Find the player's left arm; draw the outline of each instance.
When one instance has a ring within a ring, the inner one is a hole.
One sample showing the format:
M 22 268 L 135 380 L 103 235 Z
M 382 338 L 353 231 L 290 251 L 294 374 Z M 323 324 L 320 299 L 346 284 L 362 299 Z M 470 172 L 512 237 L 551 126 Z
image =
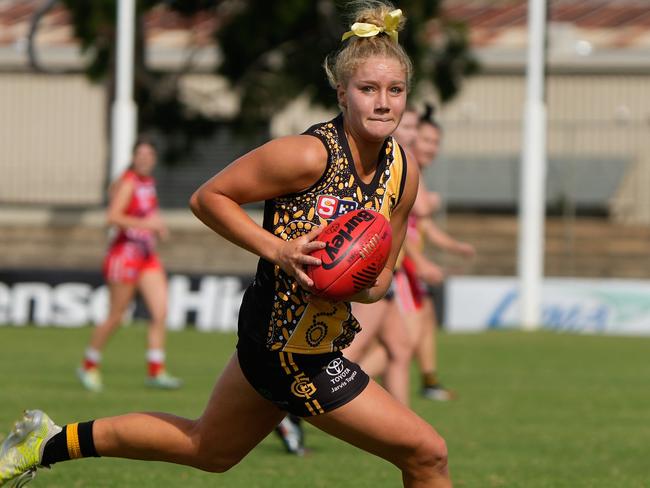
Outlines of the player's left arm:
M 431 217 L 441 209 L 441 201 L 440 196 L 437 192 L 429 191 L 424 178 L 420 177 L 419 180 L 417 196 L 413 205 L 411 213 L 415 215 L 419 218 L 424 218 Z M 422 176 L 419 166 L 416 170 L 420 171 L 420 176 Z
M 355 296 L 352 301 L 364 303 L 372 303 L 381 299 L 387 292 L 391 283 L 396 262 L 405 238 L 407 226 L 407 219 L 416 197 L 418 188 L 419 174 L 414 157 L 407 153 L 405 162 L 406 172 L 406 178 L 404 190 L 400 199 L 390 216 L 390 222 L 392 233 L 392 244 L 390 253 L 384 268 L 378 277 L 376 286 L 364 290 Z
M 418 226 L 423 233 L 432 244 L 445 251 L 468 258 L 474 257 L 477 254 L 475 248 L 470 244 L 456 239 L 441 229 L 429 218 L 424 218 L 418 220 Z

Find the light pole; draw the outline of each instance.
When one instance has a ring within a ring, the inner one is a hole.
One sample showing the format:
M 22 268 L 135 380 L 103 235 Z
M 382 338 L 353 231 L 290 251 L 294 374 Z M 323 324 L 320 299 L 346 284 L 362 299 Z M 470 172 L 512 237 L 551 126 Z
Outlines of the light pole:
M 111 182 L 119 177 L 128 166 L 130 161 L 130 154 L 134 142 L 137 125 L 137 108 L 133 99 L 133 70 L 134 48 L 135 0 L 119 0 L 117 7 L 117 43 L 116 66 L 116 92 L 111 114 L 111 169 L 110 176 Z
M 546 0 L 528 0 L 528 42 L 526 92 L 526 98 L 524 110 L 524 132 L 522 154 L 520 196 L 519 225 L 518 266 L 522 326 L 528 330 L 537 329 L 541 324 L 541 299 L 544 264 L 544 232 L 546 169 L 547 164 L 546 143 L 546 111 L 544 91 Z

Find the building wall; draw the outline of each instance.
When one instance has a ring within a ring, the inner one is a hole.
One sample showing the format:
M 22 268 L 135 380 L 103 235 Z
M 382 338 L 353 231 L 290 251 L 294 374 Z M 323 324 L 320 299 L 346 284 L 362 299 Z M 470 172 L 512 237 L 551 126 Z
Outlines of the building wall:
M 586 201 L 600 200 L 617 221 L 650 224 L 650 126 L 650 74 L 632 73 L 617 75 L 582 72 L 550 75 L 547 88 L 548 110 L 548 153 L 551 160 L 548 186 L 551 199 Z M 47 75 L 2 72 L 0 76 L 0 188 L 0 204 L 38 204 L 67 206 L 100 205 L 103 200 L 107 166 L 106 107 L 104 87 L 91 84 L 81 75 Z M 446 195 L 451 200 L 479 194 L 471 185 L 482 185 L 486 180 L 477 177 L 477 171 L 491 176 L 495 187 L 487 190 L 495 194 L 508 193 L 516 202 L 522 127 L 522 109 L 525 96 L 525 79 L 521 73 L 488 73 L 468 79 L 459 97 L 444 107 L 440 114 L 445 130 L 442 158 L 426 175 L 433 187 L 445 193 L 451 189 L 450 182 L 465 185 L 464 195 Z M 192 161 L 193 166 L 209 165 L 211 175 L 231 160 L 218 152 L 211 154 L 207 144 L 198 154 L 206 161 Z M 297 117 L 305 118 L 305 122 L 278 118 L 289 127 L 307 127 L 313 120 L 307 120 L 310 112 L 302 107 Z
M 626 151 L 633 142 L 622 133 L 603 138 L 598 128 L 630 127 L 642 124 L 650 128 L 650 97 L 648 93 L 650 75 L 628 75 L 622 76 L 587 74 L 572 75 L 549 75 L 547 86 L 547 116 L 551 128 L 562 127 L 562 123 L 580 124 L 581 133 L 587 136 L 578 146 L 579 151 L 585 151 L 596 145 L 601 150 Z M 445 123 L 453 126 L 445 140 L 445 149 L 450 152 L 487 151 L 519 151 L 521 140 L 513 136 L 515 130 L 520 131 L 525 95 L 525 80 L 523 76 L 506 74 L 476 76 L 467 80 L 462 91 L 458 97 L 443 107 L 442 116 Z M 566 150 L 566 142 L 554 134 L 549 133 L 549 153 Z M 485 128 L 486 123 L 492 124 L 493 129 Z M 476 133 L 472 132 L 475 127 L 482 129 Z M 468 144 L 468 134 L 471 138 Z
M 44 75 L 5 72 L 0 74 L 0 170 L 0 203 L 7 204 L 88 205 L 99 205 L 103 199 L 103 190 L 106 174 L 106 128 L 105 93 L 102 86 L 90 84 L 83 75 Z
M 594 197 L 601 198 L 614 219 L 624 222 L 650 224 L 650 146 L 650 117 L 649 74 L 612 75 L 592 73 L 550 74 L 547 85 L 548 155 L 554 164 L 549 166 L 549 181 L 547 187 L 556 192 L 561 185 L 570 194 L 586 193 L 582 186 L 602 187 Z M 499 177 L 517 185 L 522 136 L 522 115 L 525 98 L 525 78 L 517 74 L 491 74 L 468 79 L 459 97 L 443 108 L 441 116 L 445 129 L 442 159 L 447 161 L 427 174 L 432 184 L 444 192 L 444 183 L 474 170 L 510 172 Z M 481 179 L 475 178 L 476 185 L 481 185 Z M 511 163 L 504 166 L 506 159 Z

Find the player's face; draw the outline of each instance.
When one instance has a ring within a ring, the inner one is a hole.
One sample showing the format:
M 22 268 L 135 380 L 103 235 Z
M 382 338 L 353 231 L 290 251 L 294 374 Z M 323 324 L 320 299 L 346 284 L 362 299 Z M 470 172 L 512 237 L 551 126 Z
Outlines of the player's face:
M 360 64 L 345 86 L 340 86 L 337 92 L 340 104 L 343 109 L 348 127 L 352 132 L 360 137 L 369 141 L 382 141 L 392 133 L 399 123 L 405 108 L 407 92 L 405 71 L 398 59 L 390 57 L 373 56 L 367 59 Z
M 133 168 L 138 174 L 145 175 L 149 175 L 151 174 L 156 163 L 156 153 L 154 148 L 148 144 L 140 144 L 135 149 L 133 156 Z
M 414 152 L 420 166 L 426 166 L 432 163 L 436 157 L 438 153 L 440 142 L 440 131 L 435 127 L 428 123 L 424 123 L 419 126 L 418 133 L 414 146 Z
M 416 112 L 410 111 L 405 111 L 399 124 L 393 134 L 399 144 L 405 148 L 410 150 L 413 146 L 418 134 L 418 116 Z

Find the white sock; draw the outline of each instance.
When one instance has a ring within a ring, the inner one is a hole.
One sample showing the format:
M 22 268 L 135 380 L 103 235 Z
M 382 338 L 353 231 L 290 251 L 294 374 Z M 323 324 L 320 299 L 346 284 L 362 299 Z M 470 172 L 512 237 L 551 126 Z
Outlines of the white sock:
M 161 364 L 165 362 L 165 354 L 164 350 L 160 349 L 148 349 L 146 356 L 147 361 L 151 363 Z
M 93 363 L 98 364 L 101 362 L 102 358 L 102 353 L 98 350 L 95 349 L 91 347 L 88 347 L 85 352 L 85 358 L 89 361 Z

